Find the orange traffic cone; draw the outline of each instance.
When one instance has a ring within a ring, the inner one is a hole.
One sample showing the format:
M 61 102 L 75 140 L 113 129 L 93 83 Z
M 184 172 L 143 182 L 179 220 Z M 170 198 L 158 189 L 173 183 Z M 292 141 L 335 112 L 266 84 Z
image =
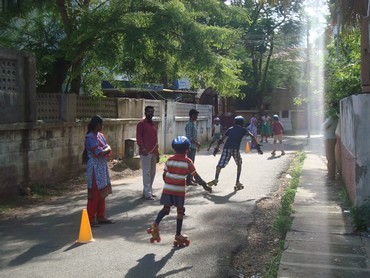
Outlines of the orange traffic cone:
M 245 152 L 248 153 L 250 152 L 250 149 L 249 142 L 246 142 Z
M 82 214 L 80 228 L 78 240 L 75 242 L 82 243 L 86 243 L 90 242 L 95 241 L 92 236 L 92 233 L 90 223 L 88 216 L 87 210 L 85 209 L 83 209 Z

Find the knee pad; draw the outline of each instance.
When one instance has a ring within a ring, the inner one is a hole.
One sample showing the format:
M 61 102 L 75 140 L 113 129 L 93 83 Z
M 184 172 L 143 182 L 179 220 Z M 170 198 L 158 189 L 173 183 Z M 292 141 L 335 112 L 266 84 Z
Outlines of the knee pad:
M 169 215 L 170 211 L 170 206 L 165 206 L 162 208 L 162 212 L 166 215 Z
M 185 208 L 183 207 L 181 208 L 177 208 L 177 219 L 183 219 L 183 217 L 185 214 Z

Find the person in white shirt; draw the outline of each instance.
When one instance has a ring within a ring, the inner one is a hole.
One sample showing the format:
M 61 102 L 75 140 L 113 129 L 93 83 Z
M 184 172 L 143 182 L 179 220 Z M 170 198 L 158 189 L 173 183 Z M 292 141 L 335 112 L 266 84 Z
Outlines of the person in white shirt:
M 218 142 L 221 138 L 222 140 L 222 135 L 221 133 L 222 127 L 220 123 L 220 118 L 216 117 L 214 120 L 214 124 L 212 128 L 212 136 L 213 136 L 209 146 L 207 149 L 207 151 L 209 151 L 211 147 L 214 142 Z
M 323 132 L 325 144 L 325 152 L 327 160 L 327 166 L 328 172 L 327 176 L 329 180 L 334 180 L 336 175 L 335 149 L 336 141 L 336 135 L 335 133 L 338 122 L 338 120 L 335 116 L 329 115 L 326 119 L 323 124 Z

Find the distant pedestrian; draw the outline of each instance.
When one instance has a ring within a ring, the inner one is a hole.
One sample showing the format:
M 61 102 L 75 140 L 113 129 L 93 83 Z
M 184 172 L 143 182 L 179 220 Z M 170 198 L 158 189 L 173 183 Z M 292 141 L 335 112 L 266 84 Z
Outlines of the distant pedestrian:
M 276 153 L 277 143 L 278 142 L 279 143 L 281 152 L 281 155 L 285 155 L 284 147 L 283 142 L 283 138 L 284 128 L 282 124 L 279 119 L 279 116 L 275 114 L 276 115 L 273 115 L 272 129 L 273 137 L 273 149 L 271 153 L 274 157 Z
M 142 168 L 143 182 L 143 197 L 147 200 L 152 200 L 156 197 L 153 193 L 153 182 L 155 177 L 156 171 L 156 165 L 159 161 L 159 153 L 157 133 L 157 128 L 155 124 L 152 119 L 154 115 L 154 106 L 145 106 L 145 118 L 137 124 L 136 135 L 137 145 L 138 143 Z
M 335 149 L 336 141 L 337 141 L 335 132 L 337 127 L 338 121 L 337 117 L 330 115 L 329 114 L 323 124 L 323 128 L 325 147 L 325 152 L 327 160 L 327 166 L 328 172 L 327 176 L 329 180 L 334 180 L 336 175 Z
M 224 147 L 220 158 L 216 168 L 215 179 L 207 184 L 211 186 L 217 185 L 221 169 L 225 167 L 228 163 L 232 155 L 237 166 L 237 173 L 236 178 L 235 189 L 238 190 L 244 188 L 240 181 L 240 177 L 242 168 L 242 159 L 240 153 L 240 147 L 241 141 L 244 136 L 250 136 L 253 142 L 255 142 L 256 148 L 259 154 L 263 154 L 262 149 L 261 151 L 260 146 L 256 141 L 256 139 L 252 133 L 248 129 L 243 127 L 245 119 L 241 116 L 234 117 L 234 125 L 228 129 L 225 133 L 225 137 L 221 140 L 219 140 L 218 144 L 213 154 L 216 155 L 221 144 L 225 141 Z
M 113 221 L 105 217 L 105 198 L 112 193 L 112 189 L 110 180 L 108 167 L 106 159 L 112 154 L 111 147 L 108 145 L 104 136 L 101 132 L 103 129 L 103 119 L 97 115 L 92 117 L 88 125 L 88 129 L 85 138 L 85 148 L 84 155 L 87 162 L 87 173 L 88 195 L 87 210 L 91 226 L 94 227 L 99 225 L 97 224 L 113 224 Z
M 199 112 L 195 109 L 191 109 L 189 112 L 189 120 L 186 125 L 185 128 L 186 137 L 188 138 L 191 144 L 187 154 L 188 158 L 190 158 L 194 164 L 195 161 L 195 157 L 197 149 L 199 149 L 200 145 L 197 135 L 197 128 L 196 121 L 198 117 Z M 193 180 L 191 175 L 188 175 L 187 180 L 187 185 L 196 185 L 196 182 Z
M 220 123 L 220 118 L 216 117 L 214 120 L 214 123 L 212 127 L 212 139 L 208 148 L 207 149 L 208 152 L 213 144 L 213 143 L 217 142 L 221 139 L 222 135 L 221 133 L 222 129 L 222 127 Z
M 263 142 L 265 137 L 265 141 L 266 143 L 268 142 L 268 138 L 272 136 L 271 125 L 272 121 L 271 118 L 267 112 L 261 118 L 262 122 L 261 133 L 261 142 Z
M 167 215 L 169 215 L 171 207 L 174 206 L 177 208 L 176 230 L 175 239 L 175 244 L 180 246 L 184 244 L 189 245 L 188 236 L 181 233 L 182 230 L 183 218 L 185 214 L 185 207 L 184 207 L 186 191 L 186 178 L 188 174 L 193 175 L 198 184 L 202 185 L 206 191 L 211 192 L 212 190 L 206 183 L 197 173 L 194 165 L 191 159 L 186 156 L 191 143 L 185 136 L 179 136 L 172 141 L 172 146 L 176 153 L 176 154 L 170 157 L 165 164 L 163 176 L 164 184 L 163 190 L 160 201 L 163 206 L 162 210 L 160 210 L 155 220 L 151 226 L 147 231 L 152 234 L 151 242 L 160 241 L 159 231 L 158 226 L 162 219 Z
M 256 117 L 257 114 L 255 113 L 254 112 L 250 120 L 250 124 L 248 125 L 247 129 L 253 134 L 254 138 L 257 138 L 258 122 L 257 118 Z M 256 148 L 257 144 L 256 142 L 258 142 L 252 140 L 251 144 L 251 148 Z

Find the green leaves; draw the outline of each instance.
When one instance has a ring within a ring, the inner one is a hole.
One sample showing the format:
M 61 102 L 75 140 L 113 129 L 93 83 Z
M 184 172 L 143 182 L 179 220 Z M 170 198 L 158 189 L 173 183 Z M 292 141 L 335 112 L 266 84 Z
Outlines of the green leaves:
M 326 103 L 336 102 L 343 98 L 353 94 L 361 93 L 360 66 L 361 55 L 359 46 L 361 37 L 359 28 L 355 28 L 351 32 L 341 35 L 338 46 L 334 40 L 327 46 L 328 52 L 326 63 L 326 92 L 325 97 Z
M 200 0 L 196 1 L 182 0 L 145 0 L 77 1 L 58 0 L 54 1 L 25 1 L 18 1 L 17 7 L 8 11 L 0 21 L 1 26 L 0 37 L 1 44 L 35 53 L 37 60 L 39 90 L 54 92 L 61 92 L 63 86 L 68 91 L 78 92 L 78 84 L 82 79 L 85 89 L 96 91 L 99 76 L 113 80 L 115 75 L 126 75 L 139 84 L 151 82 L 162 83 L 167 87 L 174 79 L 184 76 L 193 76 L 192 84 L 220 88 L 222 94 L 228 94 L 244 82 L 239 81 L 240 65 L 233 49 L 239 42 L 241 34 L 239 30 L 242 23 L 245 27 L 248 20 L 247 12 L 237 7 L 230 7 L 217 0 Z M 74 83 L 76 88 L 68 87 Z

